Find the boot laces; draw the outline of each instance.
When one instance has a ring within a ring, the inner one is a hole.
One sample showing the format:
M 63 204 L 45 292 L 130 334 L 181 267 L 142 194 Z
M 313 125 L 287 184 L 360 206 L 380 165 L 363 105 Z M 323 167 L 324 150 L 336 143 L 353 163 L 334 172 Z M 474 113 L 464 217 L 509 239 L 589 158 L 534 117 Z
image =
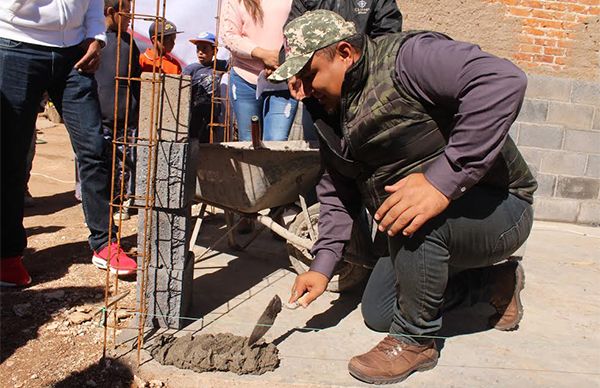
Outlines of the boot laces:
M 376 347 L 376 349 L 391 357 L 395 357 L 403 351 L 402 343 L 391 336 L 386 336 Z

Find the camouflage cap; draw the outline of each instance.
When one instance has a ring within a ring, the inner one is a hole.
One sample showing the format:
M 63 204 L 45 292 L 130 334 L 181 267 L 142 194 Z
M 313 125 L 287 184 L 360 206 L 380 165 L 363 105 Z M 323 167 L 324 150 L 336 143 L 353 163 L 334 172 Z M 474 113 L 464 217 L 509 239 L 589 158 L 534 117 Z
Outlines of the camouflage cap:
M 357 33 L 354 23 L 347 21 L 335 12 L 324 10 L 316 10 L 305 13 L 301 16 L 291 21 L 284 29 L 286 60 L 268 79 L 272 81 L 283 81 L 297 74 L 306 64 L 311 58 L 315 51 L 352 36 Z

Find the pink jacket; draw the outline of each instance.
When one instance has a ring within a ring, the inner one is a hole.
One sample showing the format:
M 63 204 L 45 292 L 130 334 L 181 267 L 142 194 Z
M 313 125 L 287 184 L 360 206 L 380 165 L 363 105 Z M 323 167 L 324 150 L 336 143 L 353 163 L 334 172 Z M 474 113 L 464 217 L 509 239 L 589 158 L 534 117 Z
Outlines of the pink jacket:
M 240 0 L 225 0 L 222 6 L 220 18 L 220 40 L 230 51 L 232 55 L 231 64 L 237 74 L 249 83 L 256 84 L 258 75 L 264 68 L 262 61 L 251 57 L 251 53 L 254 48 L 259 47 L 270 50 L 279 50 L 283 43 L 283 27 L 288 17 L 291 7 L 292 0 L 261 0 L 264 17 L 263 24 L 256 24 Z

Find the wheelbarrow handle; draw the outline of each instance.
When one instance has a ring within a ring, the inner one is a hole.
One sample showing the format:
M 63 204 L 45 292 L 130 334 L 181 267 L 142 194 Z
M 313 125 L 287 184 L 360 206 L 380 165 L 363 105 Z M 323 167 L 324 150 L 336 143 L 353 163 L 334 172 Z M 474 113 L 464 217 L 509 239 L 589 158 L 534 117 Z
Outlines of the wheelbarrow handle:
M 280 236 L 285 239 L 290 243 L 300 248 L 303 248 L 309 251 L 311 250 L 314 243 L 309 239 L 300 237 L 292 233 L 285 228 L 274 221 L 270 216 L 258 214 L 256 219 L 262 224 Z

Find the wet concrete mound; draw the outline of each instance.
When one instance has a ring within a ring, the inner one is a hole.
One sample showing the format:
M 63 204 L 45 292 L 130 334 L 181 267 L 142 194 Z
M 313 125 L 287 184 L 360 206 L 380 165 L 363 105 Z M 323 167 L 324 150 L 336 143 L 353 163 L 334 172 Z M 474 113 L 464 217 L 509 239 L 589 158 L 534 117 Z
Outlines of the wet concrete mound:
M 177 338 L 171 335 L 160 335 L 150 347 L 151 356 L 163 365 L 172 365 L 184 369 L 190 369 L 200 373 L 212 371 L 229 371 L 239 374 L 252 374 L 259 375 L 276 369 L 279 365 L 278 349 L 274 344 L 261 342 L 248 346 L 248 338 L 234 335 L 229 333 L 221 333 L 217 334 L 189 335 Z

